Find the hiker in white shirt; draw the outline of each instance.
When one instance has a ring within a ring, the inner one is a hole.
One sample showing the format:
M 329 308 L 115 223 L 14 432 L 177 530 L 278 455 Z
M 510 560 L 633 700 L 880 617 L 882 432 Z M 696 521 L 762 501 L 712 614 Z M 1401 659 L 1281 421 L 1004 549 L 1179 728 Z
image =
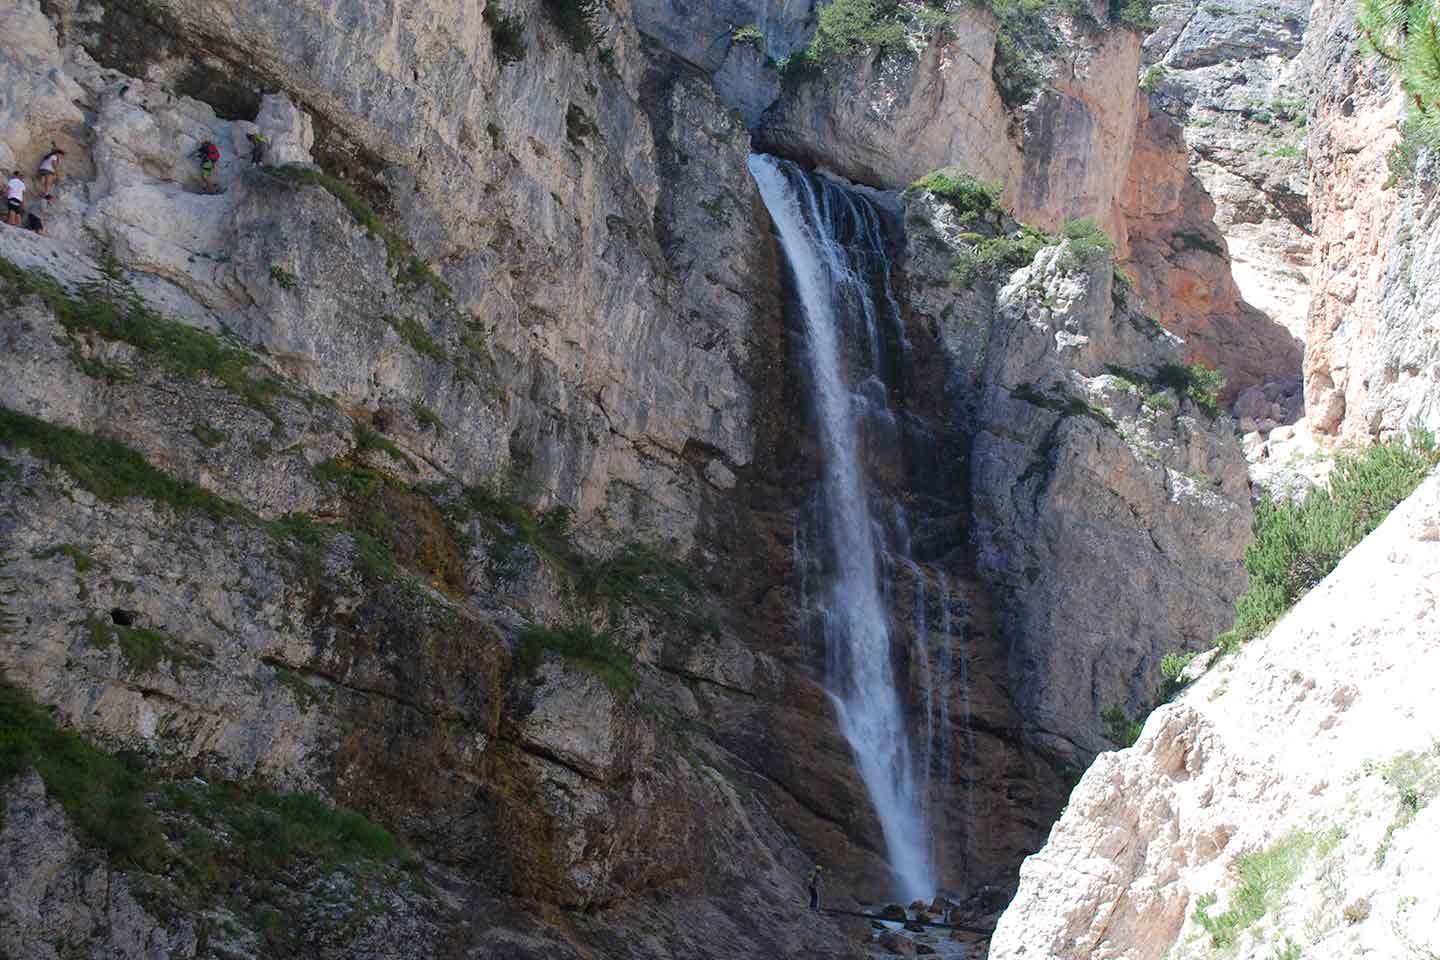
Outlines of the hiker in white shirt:
M 22 209 L 26 185 L 23 177 L 19 170 L 14 170 L 7 184 L 6 191 L 6 215 L 7 223 L 17 227 L 21 225 L 20 214 Z

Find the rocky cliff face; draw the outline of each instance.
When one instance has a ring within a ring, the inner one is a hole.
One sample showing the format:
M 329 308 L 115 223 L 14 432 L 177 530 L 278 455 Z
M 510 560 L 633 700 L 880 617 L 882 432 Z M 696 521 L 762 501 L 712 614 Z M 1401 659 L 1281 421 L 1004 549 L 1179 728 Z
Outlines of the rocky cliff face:
M 1024 864 L 1019 894 L 997 928 L 991 958 L 1048 956 L 1126 958 L 1335 955 L 1370 951 L 1386 956 L 1423 956 L 1440 946 L 1440 906 L 1428 878 L 1434 847 L 1440 774 L 1430 719 L 1435 694 L 1433 676 L 1414 667 L 1433 655 L 1439 642 L 1432 610 L 1440 577 L 1440 477 L 1432 476 L 1264 639 L 1213 667 L 1176 702 L 1152 713 L 1135 748 L 1100 756 L 1082 780 L 1044 850 Z
M 856 932 L 794 912 L 804 865 L 818 856 L 836 870 L 831 894 L 845 904 L 884 885 L 883 842 L 797 616 L 796 517 L 820 469 L 798 382 L 804 373 L 781 263 L 745 162 L 753 126 L 762 142 L 889 187 L 952 161 L 1004 180 L 1023 217 L 1047 224 L 1091 214 L 1112 227 L 1130 264 L 1205 210 L 1182 167 L 1169 163 L 1165 203 L 1138 196 L 1136 112 L 1133 37 L 1091 36 L 1023 120 L 1021 153 L 988 73 L 994 28 L 967 7 L 957 27 L 913 58 L 883 59 L 786 92 L 736 25 L 763 24 L 766 54 L 791 51 L 814 19 L 808 4 L 688 12 L 649 2 L 568 21 L 553 4 L 249 6 L 190 0 L 81 4 L 12 0 L 3 7 L 0 74 L 9 90 L 0 159 L 30 169 L 53 143 L 67 150 L 66 181 L 42 211 L 46 236 L 2 227 L 0 553 L 10 593 L 0 640 L 0 708 L 19 690 L 115 759 L 84 754 L 81 779 L 112 771 L 119 810 L 155 842 L 143 856 L 79 807 L 54 767 L 8 768 L 0 856 L 17 877 L 0 916 L 0 953 L 57 957 L 56 931 L 92 955 L 849 957 Z M 886 486 L 914 499 L 916 567 L 893 580 L 906 706 L 918 730 L 930 710 L 952 717 L 950 755 L 931 783 L 941 861 L 958 893 L 1007 884 L 1061 805 L 1069 771 L 1101 746 L 1100 707 L 1136 707 L 1154 692 L 1157 654 L 1206 640 L 1234 595 L 1248 507 L 1228 433 L 1150 380 L 1187 354 L 1117 285 L 1112 263 L 1051 249 L 1009 282 L 960 283 L 950 269 L 968 242 L 935 197 L 890 194 L 898 303 L 911 364 L 903 379 L 903 462 L 878 465 Z M 301 845 L 259 884 L 240 826 L 273 823 L 271 789 L 352 807 L 399 838 L 405 857 Z M 945 690 L 922 686 L 921 654 L 957 658 Z M 222 148 L 213 192 L 200 182 L 193 152 L 206 139 Z M 898 129 L 918 136 L 903 165 L 873 147 Z M 1206 299 L 1209 316 L 1230 316 L 1223 268 Z M 266 167 L 250 164 L 247 132 L 268 136 Z
M 1436 340 L 1434 284 L 1425 282 L 1435 262 L 1437 210 L 1432 159 L 1423 158 L 1414 173 L 1396 177 L 1389 158 L 1398 141 L 1404 96 L 1381 63 L 1358 52 L 1351 7 L 1327 3 L 1315 7 L 1303 57 L 1315 93 L 1310 153 L 1316 258 L 1305 367 L 1306 414 L 1316 431 L 1360 442 L 1402 431 L 1411 422 L 1436 427 L 1440 377 L 1433 348 Z

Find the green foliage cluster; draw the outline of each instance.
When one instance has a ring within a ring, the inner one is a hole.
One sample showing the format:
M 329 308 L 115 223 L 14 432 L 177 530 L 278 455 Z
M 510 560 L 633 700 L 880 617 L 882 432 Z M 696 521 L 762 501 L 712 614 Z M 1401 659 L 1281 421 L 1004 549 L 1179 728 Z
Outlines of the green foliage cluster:
M 441 363 L 449 362 L 450 358 L 443 346 L 417 321 L 412 317 L 391 317 L 386 318 L 387 322 L 402 340 L 419 354 Z
M 47 422 L 0 406 L 0 445 L 26 448 L 37 457 L 64 468 L 81 487 L 104 501 L 139 496 L 167 504 L 179 512 L 196 512 L 217 520 L 242 514 L 238 507 L 197 486 L 180 482 L 154 468 L 136 451 L 122 443 Z
M 1164 364 L 1157 372 L 1154 382 L 1159 386 L 1173 390 L 1179 395 L 1188 398 L 1202 411 L 1213 419 L 1220 414 L 1220 397 L 1224 390 L 1226 382 L 1222 373 L 1198 363 L 1183 365 L 1173 364 Z
M 749 44 L 759 49 L 764 50 L 764 35 L 754 23 L 733 29 L 731 36 L 732 42 L 739 44 Z
M 482 15 L 483 20 L 490 32 L 492 47 L 497 60 L 503 65 L 516 62 L 524 58 L 527 50 L 524 34 L 524 19 L 518 14 L 506 15 L 495 0 L 488 0 Z
M 1143 75 L 1138 85 L 1140 90 L 1147 93 L 1153 91 L 1168 73 L 1168 69 L 1162 64 L 1157 63 L 1150 66 Z
M 1368 448 L 1362 454 L 1339 457 L 1326 488 L 1312 490 L 1299 504 L 1287 498 L 1264 497 L 1257 505 L 1254 526 L 1255 537 L 1245 554 L 1244 565 L 1249 575 L 1248 589 L 1237 601 L 1236 626 L 1218 638 L 1223 649 L 1233 649 L 1268 630 L 1303 595 L 1330 573 L 1347 553 L 1382 522 L 1389 512 L 1411 493 L 1440 460 L 1440 450 L 1431 434 L 1418 430 L 1409 436 Z
M 905 27 L 898 18 L 905 9 L 895 0 L 835 0 L 821 8 L 817 28 L 807 52 L 822 66 L 828 66 L 862 52 L 871 52 L 882 55 L 902 49 L 906 43 Z
M 1185 686 L 1181 675 L 1197 655 L 1193 652 L 1184 654 L 1170 653 L 1161 658 L 1160 669 L 1162 681 L 1154 701 L 1144 706 L 1133 718 L 1119 705 L 1107 705 L 1101 709 L 1099 716 L 1106 729 L 1106 735 L 1117 747 L 1124 748 L 1132 746 L 1138 739 L 1148 716 L 1156 709 L 1172 700 Z
M 111 854 L 120 863 L 154 871 L 162 868 L 167 859 L 167 847 L 157 819 L 145 805 L 146 778 L 140 769 L 93 748 L 75 733 L 59 729 L 48 712 L 34 703 L 23 691 L 0 680 L 0 785 L 34 766 L 46 784 L 47 792 L 61 804 L 79 831 Z
M 1107 705 L 1100 710 L 1100 718 L 1107 728 L 1107 737 L 1120 748 L 1128 748 L 1137 741 L 1143 729 L 1145 714 L 1131 720 L 1124 709 L 1117 705 Z
M 224 431 L 207 425 L 198 425 L 192 428 L 191 433 L 205 448 L 213 448 L 226 440 L 227 436 Z
M 1039 390 L 1033 383 L 1022 383 L 1010 389 L 1011 397 L 1054 411 L 1062 417 L 1085 416 L 1092 418 L 1104 426 L 1113 429 L 1117 427 L 1115 421 L 1105 411 L 1070 393 L 1060 384 L 1053 386 L 1054 396 Z
M 193 381 L 209 376 L 256 408 L 268 411 L 271 399 L 281 389 L 277 381 L 267 376 L 254 376 L 250 372 L 256 361 L 247 351 L 228 345 L 209 333 L 163 318 L 150 308 L 125 277 L 120 263 L 107 253 L 102 259 L 100 275 L 70 291 L 46 274 L 22 269 L 0 257 L 0 277 L 8 283 L 16 300 L 25 295 L 38 295 L 68 331 L 92 333 L 108 340 L 124 342 L 157 359 L 171 374 Z
M 594 674 L 617 696 L 628 698 L 638 683 L 633 659 L 608 631 L 597 633 L 586 625 L 558 628 L 531 624 L 523 630 L 513 660 L 515 667 L 526 675 L 532 674 L 539 668 L 547 652 L 557 653 L 570 663 Z
M 277 265 L 272 265 L 270 269 L 270 276 L 276 283 L 280 287 L 285 290 L 293 290 L 297 288 L 299 284 L 299 279 L 296 275 L 285 269 Z
M 1209 934 L 1212 946 L 1218 949 L 1230 949 L 1238 945 L 1241 933 L 1279 905 L 1285 894 L 1298 878 L 1312 854 L 1332 846 L 1338 838 L 1295 830 L 1271 848 L 1241 856 L 1233 867 L 1238 884 L 1229 899 L 1229 905 L 1223 913 L 1214 916 L 1209 912 L 1219 899 L 1213 892 L 1197 899 L 1194 920 Z
M 1000 200 L 1003 189 L 1001 183 L 982 181 L 957 166 L 948 166 L 932 172 L 913 182 L 904 192 L 908 196 L 923 192 L 928 192 L 943 200 L 956 209 L 959 223 L 964 224 L 976 219 L 1003 213 Z
M 598 45 L 604 38 L 604 30 L 600 18 L 605 9 L 604 0 L 542 0 L 542 9 L 566 40 L 573 51 L 582 55 Z
M 68 543 L 61 543 L 31 554 L 35 559 L 48 559 L 58 555 L 64 555 L 71 559 L 77 573 L 85 573 L 94 567 L 95 562 L 89 554 L 80 548 Z
M 1406 138 L 1424 147 L 1440 147 L 1440 7 L 1435 0 L 1356 0 L 1356 20 L 1361 36 L 1361 51 L 1380 58 L 1400 79 L 1402 87 L 1408 95 L 1407 120 L 1402 132 Z
M 717 625 L 703 602 L 703 586 L 693 572 L 650 544 L 629 542 L 607 558 L 583 558 L 576 572 L 576 586 L 581 595 L 592 601 L 605 603 L 614 618 L 626 607 L 639 607 L 651 610 L 680 625 L 699 633 L 713 631 Z
M 187 814 L 203 828 L 205 835 L 188 834 L 182 847 L 185 874 L 206 885 L 225 887 L 238 876 L 257 885 L 268 885 L 288 866 L 302 856 L 327 868 L 358 861 L 389 863 L 408 861 L 410 855 L 391 833 L 355 811 L 330 804 L 312 795 L 274 792 L 230 782 L 202 784 L 192 780 L 164 785 L 160 804 L 169 811 Z M 228 849 L 218 849 L 214 837 L 224 835 Z
M 1038 252 L 1053 241 L 1052 237 L 1032 227 L 1022 224 L 1014 231 L 991 237 L 974 236 L 973 241 L 958 254 L 952 267 L 952 279 L 970 288 L 977 280 L 998 280 L 1031 263 Z
M 1089 218 L 1067 220 L 1062 226 L 1059 233 L 1059 240 L 1068 241 L 1062 265 L 1068 269 L 1076 269 L 1097 254 L 1113 252 L 1114 242 L 1094 220 Z
M 59 802 L 81 834 L 104 850 L 118 867 L 136 867 L 155 874 L 177 869 L 211 897 L 229 889 L 235 880 L 266 886 L 283 869 L 302 857 L 328 865 L 366 861 L 392 864 L 409 858 L 394 836 L 357 813 L 302 794 L 280 794 L 229 783 L 158 783 L 137 762 L 119 758 L 93 747 L 77 733 L 60 728 L 49 711 L 37 705 L 24 691 L 0 679 L 0 786 L 32 767 L 40 774 L 49 795 Z M 170 814 L 183 814 L 190 827 L 182 836 L 167 836 L 168 827 L 151 804 Z
M 437 433 L 443 433 L 445 429 L 444 421 L 433 409 L 418 401 L 411 401 L 411 412 L 422 429 L 427 429 Z
M 105 622 L 100 616 L 91 614 L 86 623 L 90 646 L 105 649 L 117 643 L 128 668 L 137 673 L 148 672 L 158 666 L 161 661 L 168 658 L 175 646 L 174 638 L 163 632 Z

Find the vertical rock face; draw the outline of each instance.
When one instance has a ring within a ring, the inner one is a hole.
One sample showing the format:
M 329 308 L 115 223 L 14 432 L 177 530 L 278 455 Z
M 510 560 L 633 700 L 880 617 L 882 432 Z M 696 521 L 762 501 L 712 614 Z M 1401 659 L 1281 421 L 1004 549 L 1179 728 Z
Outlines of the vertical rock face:
M 1430 877 L 1440 814 L 1440 764 L 1429 723 L 1437 690 L 1434 675 L 1414 667 L 1440 649 L 1433 609 L 1440 583 L 1440 477 L 1432 476 L 1265 637 L 1213 667 L 1175 702 L 1154 712 L 1134 748 L 1100 756 L 1079 784 L 1044 850 L 1024 863 L 1019 892 L 998 926 L 990 955 L 997 960 L 1022 957 L 1201 958 L 1225 950 L 1246 958 L 1372 951 L 1383 956 L 1422 956 L 1440 947 L 1440 905 Z
M 1178 357 L 1177 344 L 1150 320 L 1119 301 L 1105 268 L 1082 270 L 1066 264 L 1066 247 L 1047 251 L 1000 290 L 977 409 L 972 474 L 981 575 L 999 592 L 1003 628 L 1013 640 L 1011 670 L 1029 734 L 1060 760 L 1080 765 L 1107 744 L 1098 714 L 1111 704 L 1136 713 L 1152 698 L 1160 657 L 1175 650 L 1203 648 L 1227 625 L 1245 577 L 1238 564 L 1250 527 L 1248 488 L 1238 446 L 1186 400 L 1173 405 L 1149 392 L 1144 382 Z M 1102 584 L 1124 583 L 1120 595 Z
M 1411 178 L 1395 177 L 1389 158 L 1398 141 L 1404 99 L 1393 77 L 1374 59 L 1359 54 L 1351 6 L 1323 2 L 1314 8 L 1303 55 L 1314 92 L 1310 145 L 1311 197 L 1316 245 L 1314 282 L 1305 361 L 1306 413 L 1314 430 L 1359 442 L 1404 430 L 1409 423 L 1440 426 L 1440 361 L 1435 354 L 1437 306 L 1435 284 L 1429 281 L 1440 254 L 1440 207 L 1435 199 L 1433 161 L 1425 161 Z
M 1246 301 L 1279 322 L 1294 336 L 1303 340 L 1309 303 L 1310 221 L 1305 157 L 1308 83 L 1299 55 L 1310 8 L 1306 3 L 1236 3 L 1224 7 L 1186 2 L 1160 4 L 1154 9 L 1161 25 L 1146 39 L 1144 84 L 1157 108 L 1171 114 L 1183 128 L 1195 174 L 1215 203 L 1214 222 L 1224 236 L 1236 282 Z
M 1301 344 L 1282 326 L 1245 301 L 1230 274 L 1223 238 L 1215 223 L 1213 202 L 1190 170 L 1189 157 L 1180 128 L 1165 113 L 1153 112 L 1146 102 L 1140 106 L 1141 133 L 1131 158 L 1124 201 L 1128 249 L 1122 265 L 1135 275 L 1139 289 L 1167 329 L 1184 338 L 1184 359 L 1224 371 L 1227 379 L 1227 397 L 1232 398 L 1244 389 L 1271 379 L 1295 376 L 1301 361 Z

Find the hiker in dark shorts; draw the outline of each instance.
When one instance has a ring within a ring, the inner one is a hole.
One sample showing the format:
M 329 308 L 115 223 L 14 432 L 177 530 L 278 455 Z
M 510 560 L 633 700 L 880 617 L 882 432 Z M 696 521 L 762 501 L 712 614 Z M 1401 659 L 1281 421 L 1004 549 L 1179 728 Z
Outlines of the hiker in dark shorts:
M 26 186 L 23 176 L 19 170 L 14 170 L 7 184 L 6 191 L 6 221 L 10 226 L 21 226 L 21 214 Z
M 65 153 L 62 149 L 55 148 L 52 144 L 52 150 L 43 157 L 38 167 L 37 176 L 38 183 L 45 200 L 53 200 L 53 191 L 60 181 Z
M 822 874 L 823 868 L 818 864 L 806 875 L 806 885 L 808 889 L 810 899 L 808 908 L 813 911 L 821 910 L 822 888 Z
M 258 132 L 247 133 L 247 138 L 251 145 L 251 155 L 252 165 L 261 165 L 264 161 L 264 156 L 269 144 L 268 138 Z

